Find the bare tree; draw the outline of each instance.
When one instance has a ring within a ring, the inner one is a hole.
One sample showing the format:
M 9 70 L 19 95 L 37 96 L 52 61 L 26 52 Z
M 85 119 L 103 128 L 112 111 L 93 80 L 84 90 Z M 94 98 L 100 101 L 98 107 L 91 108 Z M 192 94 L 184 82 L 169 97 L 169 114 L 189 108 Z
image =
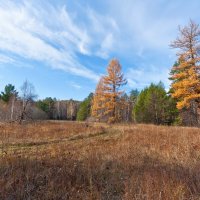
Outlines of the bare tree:
M 18 118 L 20 124 L 21 124 L 23 120 L 27 119 L 31 119 L 32 118 L 31 115 L 31 105 L 37 97 L 36 93 L 35 95 L 35 90 L 33 85 L 29 82 L 26 80 L 23 84 L 21 88 L 21 97 L 22 103 L 20 112 L 19 116 L 19 120 Z
M 16 113 L 17 113 L 16 109 L 16 105 L 18 104 L 17 100 L 18 102 L 18 98 L 17 95 L 13 94 L 14 95 L 10 96 L 8 104 L 8 111 L 7 111 L 9 115 L 8 120 L 9 118 L 10 123 L 11 122 L 15 121 Z

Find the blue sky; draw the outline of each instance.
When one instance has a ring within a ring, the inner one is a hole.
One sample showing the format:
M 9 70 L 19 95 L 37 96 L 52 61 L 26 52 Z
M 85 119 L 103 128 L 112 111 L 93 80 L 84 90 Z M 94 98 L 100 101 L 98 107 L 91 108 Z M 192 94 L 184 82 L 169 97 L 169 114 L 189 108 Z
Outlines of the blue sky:
M 4 86 L 9 83 L 14 84 L 18 90 L 25 79 L 29 80 L 34 85 L 39 98 L 43 98 L 48 96 L 55 97 L 59 99 L 72 99 L 83 100 L 90 92 L 94 91 L 96 84 L 100 76 L 106 73 L 106 68 L 110 59 L 115 58 L 119 59 L 123 69 L 124 74 L 128 81 L 126 88 L 127 92 L 136 88 L 140 90 L 152 82 L 156 82 L 163 81 L 166 87 L 169 88 L 168 73 L 176 58 L 175 51 L 169 48 L 170 42 L 176 38 L 178 31 L 178 25 L 183 25 L 187 24 L 190 18 L 200 24 L 200 0 L 123 0 L 47 0 L 43 1 L 39 0 L 0 0 L 0 90 L 3 90 Z

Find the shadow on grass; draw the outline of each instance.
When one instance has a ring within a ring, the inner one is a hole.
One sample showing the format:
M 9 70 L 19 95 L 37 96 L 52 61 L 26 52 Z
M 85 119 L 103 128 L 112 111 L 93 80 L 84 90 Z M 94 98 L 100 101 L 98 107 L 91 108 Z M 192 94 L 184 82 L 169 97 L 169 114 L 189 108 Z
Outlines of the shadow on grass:
M 0 161 L 0 199 L 108 199 L 112 200 L 123 199 L 196 199 L 200 198 L 200 173 L 199 166 L 191 168 L 187 168 L 179 165 L 166 163 L 154 158 L 144 155 L 138 154 L 140 155 L 134 155 L 134 160 L 129 159 L 126 163 L 119 160 L 107 160 L 103 159 L 99 156 L 91 156 L 84 160 L 75 160 L 71 157 L 61 156 L 54 158 L 33 159 L 27 158 L 13 158 L 15 157 L 3 158 Z M 138 162 L 134 161 L 137 157 Z

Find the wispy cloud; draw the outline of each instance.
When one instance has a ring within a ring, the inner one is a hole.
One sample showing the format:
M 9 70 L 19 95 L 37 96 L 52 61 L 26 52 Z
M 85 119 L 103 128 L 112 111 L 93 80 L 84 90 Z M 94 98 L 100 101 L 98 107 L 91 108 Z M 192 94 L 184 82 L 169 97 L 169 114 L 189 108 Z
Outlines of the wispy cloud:
M 139 68 L 133 67 L 135 68 L 130 68 L 128 69 L 126 74 L 125 74 L 127 78 L 128 84 L 129 87 L 134 88 L 142 89 L 147 86 L 151 83 L 157 83 L 161 81 L 168 87 L 170 83 L 169 79 L 168 78 L 169 71 L 170 70 L 166 69 L 159 70 L 159 68 L 153 65 L 151 65 L 147 68 L 149 69 L 143 67 Z
M 0 54 L 0 63 L 4 64 L 7 63 L 13 63 L 14 61 L 15 60 L 10 57 L 2 54 Z
M 199 0 L 184 1 L 180 0 L 172 1 L 174 0 L 127 0 L 123 2 L 120 0 L 114 0 L 104 1 L 98 0 L 72 1 L 68 0 L 64 1 L 18 0 L 0 0 L 0 66 L 14 65 L 18 67 L 19 75 L 15 75 L 16 79 L 20 80 L 22 75 L 19 66 L 35 66 L 36 62 L 40 67 L 47 66 L 53 69 L 60 69 L 67 73 L 69 86 L 73 88 L 79 89 L 82 82 L 78 77 L 70 76 L 68 74 L 79 76 L 90 80 L 97 81 L 101 75 L 105 72 L 108 61 L 111 57 L 116 57 L 121 61 L 128 83 L 129 88 L 136 88 L 141 89 L 152 82 L 156 82 L 163 81 L 167 87 L 169 85 L 168 74 L 170 68 L 175 60 L 175 53 L 169 47 L 170 42 L 176 38 L 177 34 L 177 26 L 186 24 L 191 17 L 199 24 Z M 49 70 L 45 68 L 46 72 L 50 76 L 57 76 Z M 94 89 L 95 84 L 88 85 L 88 91 Z M 60 76 L 55 79 L 61 84 Z M 84 80 L 84 89 L 87 84 L 88 80 Z M 82 90 L 77 90 L 79 94 Z M 31 70 L 33 71 L 37 74 L 36 70 Z
M 110 29 L 116 28 L 116 24 L 111 20 L 96 14 L 91 8 L 88 8 L 85 14 L 88 18 L 89 22 L 94 26 L 89 31 L 86 24 L 77 24 L 74 15 L 68 11 L 66 6 L 57 7 L 47 3 L 44 5 L 37 4 L 32 1 L 20 3 L 13 3 L 13 1 L 6 1 L 0 0 L 0 50 L 13 53 L 23 58 L 35 60 L 42 62 L 44 62 L 55 69 L 61 69 L 67 72 L 94 80 L 98 80 L 99 76 L 98 74 L 82 64 L 79 60 L 77 54 L 90 55 L 96 55 L 104 57 L 107 56 L 113 41 L 113 35 L 105 29 L 110 25 Z
M 186 1 L 178 0 L 174 1 L 168 0 L 154 0 L 156 1 L 148 0 L 126 0 L 125 3 L 120 0 L 109 0 L 108 3 L 109 12 L 119 24 L 120 30 L 118 45 L 117 49 L 121 50 L 121 56 L 124 52 L 124 54 L 130 53 L 134 56 L 140 56 L 145 54 L 145 50 L 164 52 L 166 54 L 170 54 L 169 46 L 170 42 L 175 38 L 176 38 L 178 25 L 187 23 L 190 18 L 195 20 L 199 20 L 199 1 L 197 0 Z
M 76 89 L 81 89 L 82 87 L 82 86 L 74 82 L 71 82 L 71 86 L 75 88 Z

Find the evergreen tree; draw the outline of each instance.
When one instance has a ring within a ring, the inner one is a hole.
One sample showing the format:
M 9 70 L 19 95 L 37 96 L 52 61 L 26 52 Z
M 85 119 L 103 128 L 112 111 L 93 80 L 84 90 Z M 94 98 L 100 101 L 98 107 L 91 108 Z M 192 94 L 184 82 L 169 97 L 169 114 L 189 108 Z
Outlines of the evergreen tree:
M 130 100 L 133 102 L 135 102 L 139 94 L 139 91 L 136 89 L 132 90 L 130 92 Z
M 79 121 L 83 121 L 87 119 L 89 116 L 90 118 L 91 112 L 91 102 L 93 97 L 93 93 L 90 93 L 88 97 L 83 100 L 85 101 L 81 102 L 77 115 L 77 120 Z
M 171 98 L 166 92 L 164 88 L 164 85 L 160 82 L 158 85 L 152 84 L 148 87 L 141 91 L 140 95 L 138 97 L 136 104 L 134 108 L 134 115 L 137 122 L 142 123 L 166 124 L 172 124 L 175 120 L 177 116 L 177 111 L 175 103 Z
M 48 114 L 49 118 L 53 118 L 53 115 L 54 105 L 56 101 L 56 99 L 52 99 L 51 97 L 48 97 L 43 100 L 36 101 L 38 102 L 36 104 L 38 108 L 39 108 Z
M 9 84 L 5 86 L 4 92 L 1 92 L 0 98 L 5 102 L 8 103 L 11 97 L 14 96 L 16 97 L 18 94 L 19 93 L 15 90 L 15 86 L 11 84 Z
M 130 112 L 130 117 L 133 122 L 135 119 L 134 107 L 137 101 L 137 99 L 139 95 L 139 91 L 136 89 L 135 89 L 130 91 L 129 102 L 129 107 L 131 111 L 132 112 L 128 111 Z

